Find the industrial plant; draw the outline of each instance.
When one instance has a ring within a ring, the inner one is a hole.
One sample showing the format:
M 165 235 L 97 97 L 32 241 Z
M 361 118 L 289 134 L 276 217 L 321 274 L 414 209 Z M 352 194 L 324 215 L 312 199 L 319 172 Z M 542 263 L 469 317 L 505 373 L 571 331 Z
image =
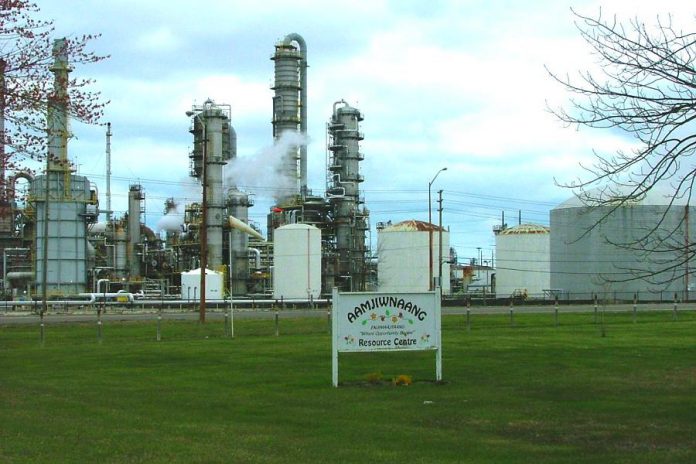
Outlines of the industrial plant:
M 369 247 L 370 214 L 362 191 L 361 150 L 363 113 L 340 98 L 326 112 L 326 189 L 319 193 L 308 189 L 307 119 L 308 111 L 307 45 L 299 34 L 289 34 L 275 45 L 273 56 L 274 75 L 270 111 L 273 143 L 282 151 L 282 161 L 274 173 L 276 198 L 266 217 L 266 234 L 248 219 L 254 203 L 252 196 L 224 174 L 224 167 L 237 159 L 237 138 L 230 106 L 209 99 L 188 111 L 192 148 L 189 154 L 190 176 L 201 184 L 201 200 L 181 205 L 172 197 L 163 204 L 163 234 L 156 233 L 143 222 L 145 191 L 139 183 L 129 185 L 127 213 L 117 218 L 110 207 L 111 125 L 106 129 L 106 203 L 101 205 L 95 185 L 85 176 L 78 175 L 69 155 L 69 113 L 61 98 L 47 103 L 47 160 L 44 173 L 37 176 L 28 171 L 0 172 L 4 189 L 0 206 L 0 247 L 2 251 L 2 292 L 5 300 L 47 300 L 94 301 L 100 298 L 128 302 L 138 299 L 194 301 L 245 299 L 310 302 L 330 295 L 334 287 L 346 292 L 370 291 L 401 292 L 441 289 L 443 296 L 472 295 L 541 297 L 572 293 L 582 298 L 609 290 L 622 292 L 651 291 L 689 292 L 691 260 L 680 251 L 660 255 L 659 264 L 679 262 L 672 270 L 683 277 L 648 282 L 635 271 L 647 262 L 645 253 L 619 244 L 627 243 L 655 227 L 678 238 L 682 245 L 694 242 L 696 230 L 693 207 L 649 201 L 630 206 L 593 208 L 572 199 L 550 211 L 550 227 L 521 223 L 512 228 L 503 223 L 494 229 L 497 256 L 485 261 L 482 257 L 460 265 L 450 244 L 450 228 L 417 220 L 377 224 L 378 242 L 376 251 Z M 71 68 L 60 39 L 54 45 L 54 93 L 66 96 Z M 28 184 L 28 196 L 21 199 L 15 186 L 19 180 Z
M 313 300 L 337 287 L 345 291 L 363 291 L 376 285 L 375 268 L 366 238 L 370 219 L 361 190 L 360 162 L 365 158 L 360 149 L 362 112 L 340 99 L 327 112 L 327 191 L 315 195 L 307 186 L 307 147 L 300 140 L 307 132 L 307 46 L 299 34 L 290 34 L 275 45 L 272 111 L 272 134 L 276 145 L 284 148 L 283 161 L 275 175 L 278 179 L 276 203 L 267 214 L 267 238 L 262 235 L 259 227 L 249 223 L 249 210 L 254 204 L 251 196 L 223 178 L 223 167 L 237 157 L 237 142 L 229 105 L 208 100 L 188 111 L 193 148 L 189 155 L 191 176 L 202 185 L 201 201 L 179 206 L 173 197 L 164 202 L 164 218 L 176 216 L 183 208 L 183 220 L 164 221 L 165 236 L 157 234 L 143 222 L 145 192 L 140 184 L 129 185 L 127 211 L 122 217 L 114 217 L 111 208 L 110 173 L 112 132 L 109 124 L 106 134 L 107 170 L 105 206 L 100 205 L 96 188 L 86 177 L 77 175 L 69 156 L 68 111 L 65 104 L 52 103 L 47 116 L 48 148 L 46 170 L 42 176 L 19 171 L 1 183 L 6 188 L 0 233 L 2 252 L 2 289 L 6 299 L 60 299 L 101 298 L 109 295 L 126 300 L 134 298 L 168 298 L 222 300 L 231 295 L 241 298 L 251 295 L 262 298 Z M 66 96 L 70 66 L 61 39 L 54 44 L 54 93 Z M 27 201 L 18 202 L 15 193 L 15 182 L 21 178 L 30 184 Z M 101 213 L 106 221 L 97 221 Z

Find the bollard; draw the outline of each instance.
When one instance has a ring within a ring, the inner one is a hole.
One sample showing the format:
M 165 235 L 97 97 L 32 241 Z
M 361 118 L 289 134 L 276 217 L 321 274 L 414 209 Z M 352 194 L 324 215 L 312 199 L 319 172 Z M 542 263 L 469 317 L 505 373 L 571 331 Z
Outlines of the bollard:
M 276 309 L 274 318 L 275 320 L 275 336 L 279 336 L 279 314 L 277 310 Z

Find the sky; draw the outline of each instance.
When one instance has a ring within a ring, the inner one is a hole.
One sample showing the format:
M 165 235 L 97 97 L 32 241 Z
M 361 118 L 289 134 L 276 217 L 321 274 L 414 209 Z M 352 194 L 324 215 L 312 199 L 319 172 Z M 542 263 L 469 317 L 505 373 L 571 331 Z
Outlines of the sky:
M 334 102 L 342 99 L 362 111 L 363 192 L 370 214 L 372 246 L 376 250 L 378 221 L 428 220 L 428 185 L 441 168 L 447 167 L 432 184 L 432 221 L 437 223 L 437 191 L 443 190 L 443 226 L 450 228 L 450 242 L 463 262 L 480 254 L 486 259 L 494 255 L 493 227 L 504 218 L 511 227 L 521 222 L 549 225 L 549 210 L 571 197 L 573 192 L 557 185 L 587 176 L 581 166 L 591 164 L 594 150 L 605 153 L 631 146 L 632 141 L 619 132 L 565 127 L 547 109 L 567 105 L 570 95 L 549 77 L 546 67 L 563 76 L 594 68 L 595 60 L 577 32 L 571 8 L 586 15 L 616 15 L 621 21 L 638 17 L 649 24 L 669 13 L 689 26 L 695 11 L 685 1 L 562 1 L 451 0 L 255 1 L 112 0 L 103 3 L 74 0 L 38 0 L 42 17 L 55 20 L 56 37 L 101 33 L 90 49 L 111 57 L 100 63 L 76 67 L 72 76 L 95 78 L 94 88 L 110 101 L 103 122 L 112 122 L 112 205 L 117 218 L 126 210 L 129 184 L 141 184 L 145 194 L 145 222 L 154 229 L 164 212 L 164 201 L 171 196 L 183 203 L 200 201 L 201 187 L 189 176 L 190 120 L 185 113 L 208 98 L 231 107 L 232 123 L 237 133 L 239 158 L 253 159 L 272 146 L 271 110 L 274 44 L 293 31 L 305 37 L 308 53 L 308 184 L 315 194 L 323 194 L 326 187 L 326 127 Z M 105 127 L 73 123 L 68 155 L 80 172 L 98 186 L 101 205 L 105 207 Z M 265 231 L 267 214 L 272 202 L 262 176 L 238 183 L 256 200 L 249 217 Z

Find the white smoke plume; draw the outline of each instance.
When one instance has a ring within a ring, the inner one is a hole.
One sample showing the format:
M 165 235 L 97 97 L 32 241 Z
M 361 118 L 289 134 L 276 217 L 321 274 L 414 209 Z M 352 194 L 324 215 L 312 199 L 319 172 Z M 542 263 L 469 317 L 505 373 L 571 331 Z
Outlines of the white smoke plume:
M 250 156 L 233 159 L 226 168 L 224 181 L 227 186 L 235 185 L 244 190 L 253 193 L 259 197 L 278 199 L 297 190 L 296 180 L 288 176 L 284 171 L 288 162 L 288 152 L 293 148 L 297 148 L 308 145 L 309 141 L 306 135 L 292 131 L 287 131 L 282 133 L 273 146 L 267 147 Z
M 182 230 L 182 226 L 184 222 L 184 212 L 181 204 L 174 203 L 174 207 L 169 209 L 163 217 L 159 219 L 156 225 L 157 231 L 178 232 Z

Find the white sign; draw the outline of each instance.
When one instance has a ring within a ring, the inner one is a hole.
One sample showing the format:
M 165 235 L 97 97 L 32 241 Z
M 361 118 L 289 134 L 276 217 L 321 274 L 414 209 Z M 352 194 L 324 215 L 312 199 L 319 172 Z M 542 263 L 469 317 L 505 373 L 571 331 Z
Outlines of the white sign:
M 405 350 L 436 350 L 436 379 L 441 381 L 440 292 L 402 293 L 340 293 L 334 288 L 332 321 L 333 327 L 333 385 L 338 386 L 338 352 L 400 351 Z

